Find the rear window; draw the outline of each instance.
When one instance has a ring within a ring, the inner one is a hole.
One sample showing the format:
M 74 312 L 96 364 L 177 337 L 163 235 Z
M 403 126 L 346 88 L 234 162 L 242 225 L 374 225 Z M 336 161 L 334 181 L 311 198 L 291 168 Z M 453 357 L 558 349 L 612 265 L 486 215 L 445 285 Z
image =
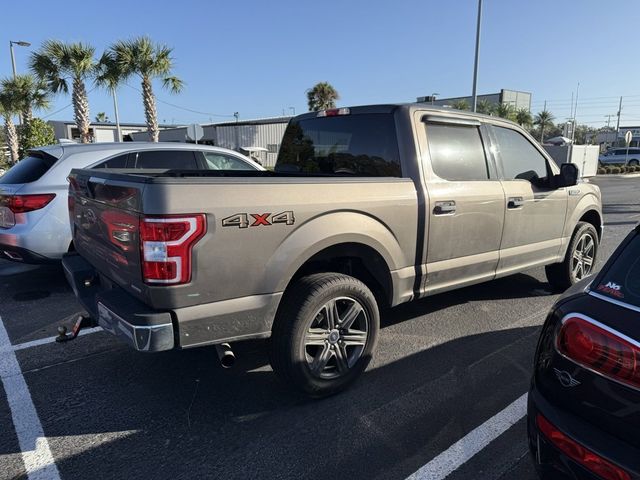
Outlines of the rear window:
M 640 235 L 636 234 L 635 236 L 613 263 L 603 274 L 599 283 L 595 288 L 596 292 L 606 296 L 640 308 Z
M 303 119 L 290 122 L 285 132 L 275 169 L 282 172 L 297 172 L 310 174 L 370 176 L 401 176 L 397 139 L 394 119 L 391 114 L 363 114 Z
M 42 177 L 53 165 L 58 160 L 54 157 L 40 152 L 31 152 L 29 155 L 21 160 L 0 177 L 0 184 L 21 184 L 34 182 Z

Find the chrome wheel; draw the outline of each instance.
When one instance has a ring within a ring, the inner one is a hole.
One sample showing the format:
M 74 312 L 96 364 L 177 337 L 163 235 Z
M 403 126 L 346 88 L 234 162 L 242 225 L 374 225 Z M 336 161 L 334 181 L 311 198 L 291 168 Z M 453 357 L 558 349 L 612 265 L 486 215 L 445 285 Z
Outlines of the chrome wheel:
M 310 371 L 316 377 L 326 379 L 334 379 L 347 373 L 361 357 L 367 343 L 369 332 L 369 319 L 365 310 L 361 303 L 352 297 L 338 297 L 330 300 L 321 307 L 313 318 L 304 338 L 305 357 Z
M 593 265 L 595 257 L 595 240 L 590 233 L 586 233 L 581 236 L 577 243 L 572 257 L 571 268 L 572 275 L 574 276 L 575 281 L 578 281 L 589 275 L 593 269 Z

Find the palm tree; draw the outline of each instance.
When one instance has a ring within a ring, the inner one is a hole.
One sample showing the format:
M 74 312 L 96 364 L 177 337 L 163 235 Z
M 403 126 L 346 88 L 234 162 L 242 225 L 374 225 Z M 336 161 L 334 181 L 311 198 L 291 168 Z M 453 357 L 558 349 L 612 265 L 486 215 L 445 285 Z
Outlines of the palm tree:
M 515 119 L 518 124 L 524 127 L 528 127 L 532 124 L 533 120 L 531 113 L 528 109 L 523 107 L 519 109 L 515 112 Z
M 478 100 L 476 109 L 478 113 L 489 115 L 492 115 L 494 112 L 494 104 L 493 104 L 489 101 L 485 99 L 483 99 L 479 101 Z
M 554 116 L 549 111 L 545 109 L 537 114 L 534 120 L 534 124 L 540 127 L 540 143 L 543 143 L 544 135 L 544 131 L 546 127 L 553 124 Z
M 18 135 L 12 117 L 18 113 L 20 109 L 19 108 L 18 100 L 12 93 L 2 89 L 0 92 L 0 113 L 4 119 L 6 136 L 11 158 L 11 162 L 14 164 L 18 162 L 19 158 L 19 148 Z
M 495 111 L 496 115 L 502 118 L 509 119 L 511 119 L 514 113 L 514 110 L 512 105 L 504 103 L 500 103 L 496 106 Z
M 469 105 L 467 101 L 463 99 L 454 102 L 451 106 L 453 109 L 460 110 L 468 110 L 470 109 Z
M 5 78 L 0 83 L 0 88 L 14 98 L 20 114 L 22 115 L 23 126 L 28 127 L 33 117 L 33 109 L 46 109 L 50 106 L 49 93 L 46 84 L 42 81 L 29 74 L 24 75 L 18 75 L 14 78 Z
M 104 112 L 98 112 L 95 117 L 95 121 L 98 122 L 108 122 L 109 120 L 109 119 L 108 115 Z
M 335 108 L 335 103 L 340 97 L 338 93 L 332 85 L 327 82 L 319 82 L 306 92 L 309 111 L 317 111 Z
M 148 130 L 152 142 L 158 142 L 159 134 L 156 101 L 152 86 L 152 81 L 157 78 L 161 79 L 164 87 L 172 93 L 177 93 L 181 91 L 183 86 L 182 80 L 172 74 L 173 62 L 171 55 L 172 49 L 167 46 L 154 43 L 147 37 L 140 37 L 130 40 L 117 42 L 111 45 L 100 61 L 104 69 L 98 78 L 98 82 L 111 88 L 134 75 L 138 75 L 141 80 L 143 101 Z
M 50 91 L 54 93 L 68 93 L 70 79 L 72 83 L 72 100 L 74 111 L 74 118 L 80 133 L 82 142 L 87 143 L 91 140 L 89 131 L 90 121 L 89 105 L 85 83 L 95 76 L 95 48 L 88 44 L 78 43 L 66 43 L 55 40 L 49 40 L 44 43 L 39 51 L 32 54 L 30 58 L 30 68 L 38 77 L 46 82 Z

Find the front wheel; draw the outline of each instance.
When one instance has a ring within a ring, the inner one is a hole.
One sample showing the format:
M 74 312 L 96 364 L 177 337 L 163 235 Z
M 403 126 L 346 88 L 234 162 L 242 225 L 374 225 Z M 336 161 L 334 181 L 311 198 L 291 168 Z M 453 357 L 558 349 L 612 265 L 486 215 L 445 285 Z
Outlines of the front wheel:
M 353 277 L 336 273 L 324 273 L 306 276 L 300 279 L 286 291 L 273 326 L 270 349 L 271 364 L 275 372 L 287 383 L 313 397 L 323 397 L 339 392 L 353 383 L 368 366 L 376 346 L 379 327 L 379 313 L 375 297 L 366 285 Z
M 579 222 L 575 229 L 564 259 L 562 262 L 546 266 L 546 275 L 549 282 L 554 289 L 563 291 L 592 273 L 594 269 L 596 260 L 599 243 L 598 235 L 596 229 L 589 223 L 583 222 Z

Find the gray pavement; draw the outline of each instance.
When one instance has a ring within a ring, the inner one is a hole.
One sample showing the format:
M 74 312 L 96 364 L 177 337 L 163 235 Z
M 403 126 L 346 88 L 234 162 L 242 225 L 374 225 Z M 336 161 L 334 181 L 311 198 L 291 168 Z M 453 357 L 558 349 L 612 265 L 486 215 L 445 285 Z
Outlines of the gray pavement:
M 92 334 L 65 345 L 47 344 L 15 352 L 62 479 L 105 478 L 183 478 L 268 479 L 333 478 L 404 479 L 527 391 L 536 340 L 546 312 L 557 297 L 549 291 L 542 268 L 514 276 L 404 305 L 384 313 L 381 337 L 375 362 L 352 389 L 329 399 L 314 402 L 291 392 L 278 382 L 268 366 L 264 341 L 237 345 L 238 366 L 223 371 L 212 348 L 147 355 L 131 351 L 103 332 Z M 52 336 L 60 322 L 69 322 L 80 309 L 59 268 L 22 269 L 5 262 L 0 264 L 0 315 L 13 345 Z M 451 479 L 535 479 L 526 448 L 526 425 L 522 419 L 451 475 Z M 637 195 L 639 179 L 604 177 L 595 181 L 604 189 L 606 234 L 600 250 L 600 265 L 640 218 L 640 202 Z M 0 478 L 18 478 L 25 475 L 11 413 L 2 390 L 0 394 Z

